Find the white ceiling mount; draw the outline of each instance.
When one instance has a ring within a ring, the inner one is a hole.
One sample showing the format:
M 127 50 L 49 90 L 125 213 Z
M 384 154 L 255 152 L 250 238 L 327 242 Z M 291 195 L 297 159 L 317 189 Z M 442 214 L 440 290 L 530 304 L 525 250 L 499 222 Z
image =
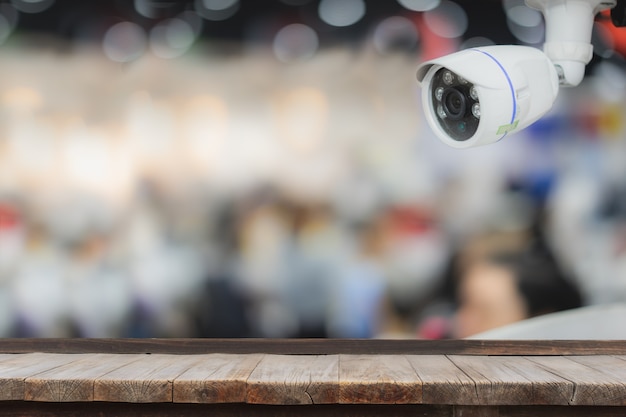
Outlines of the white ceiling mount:
M 544 51 L 557 68 L 562 86 L 576 86 L 583 80 L 586 64 L 592 59 L 593 49 L 591 38 L 593 24 L 595 15 L 601 11 L 615 7 L 617 0 L 524 0 L 529 7 L 542 11 L 545 19 L 546 35 L 544 46 Z

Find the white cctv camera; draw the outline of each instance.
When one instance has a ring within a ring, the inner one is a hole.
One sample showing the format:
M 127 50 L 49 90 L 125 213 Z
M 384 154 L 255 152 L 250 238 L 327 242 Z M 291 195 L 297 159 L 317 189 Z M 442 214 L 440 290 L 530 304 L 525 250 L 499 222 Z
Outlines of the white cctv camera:
M 422 86 L 422 99 L 427 120 L 432 129 L 443 142 L 457 148 L 464 148 L 496 142 L 512 132 L 524 128 L 545 114 L 552 106 L 559 89 L 558 74 L 549 58 L 539 50 L 530 47 L 509 45 L 473 48 L 426 62 L 418 68 L 417 77 Z
M 532 47 L 510 45 L 479 47 L 462 51 L 423 63 L 418 68 L 417 77 L 422 87 L 422 101 L 428 123 L 437 136 L 445 143 L 457 148 L 464 148 L 492 143 L 526 127 L 544 115 L 551 108 L 561 86 L 574 87 L 583 79 L 585 66 L 592 57 L 591 33 L 594 17 L 598 11 L 616 6 L 616 0 L 526 0 L 527 5 L 542 11 L 546 24 L 546 39 L 543 52 Z

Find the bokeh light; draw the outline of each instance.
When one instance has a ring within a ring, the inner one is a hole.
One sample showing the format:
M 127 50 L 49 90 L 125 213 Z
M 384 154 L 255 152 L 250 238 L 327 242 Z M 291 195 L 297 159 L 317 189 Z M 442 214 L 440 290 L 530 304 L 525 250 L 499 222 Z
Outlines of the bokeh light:
M 398 51 L 413 52 L 418 48 L 419 40 L 419 34 L 415 25 L 411 20 L 402 16 L 392 16 L 382 20 L 376 27 L 373 36 L 373 43 L 378 52 L 383 53 Z
M 228 19 L 236 13 L 240 6 L 239 0 L 195 0 L 195 10 L 202 18 L 212 21 L 220 21 Z
M 540 11 L 531 8 L 525 5 L 524 0 L 504 0 L 503 6 L 507 19 L 507 25 L 512 34 L 520 41 L 525 44 L 534 45 L 543 42 L 545 34 L 545 29 L 543 17 Z
M 12 4 L 15 8 L 21 12 L 28 13 L 39 13 L 44 11 L 51 7 L 54 3 L 54 0 L 11 0 Z
M 104 52 L 108 58 L 114 61 L 123 63 L 130 62 L 139 58 L 145 52 L 147 45 L 147 37 L 145 32 L 142 27 L 135 23 L 131 22 L 120 22 L 108 29 L 103 39 L 103 48 Z
M 468 27 L 468 18 L 464 9 L 456 3 L 448 0 L 444 0 L 435 8 L 424 13 L 424 22 L 432 32 L 441 37 L 446 38 L 459 38 L 465 33 Z
M 150 46 L 155 55 L 160 57 L 169 59 L 178 57 L 185 53 L 192 45 L 195 39 L 193 30 L 190 24 L 181 19 L 173 18 L 161 22 L 152 29 L 150 33 Z
M 318 9 L 320 19 L 331 26 L 342 27 L 353 25 L 363 18 L 366 12 L 365 2 L 362 0 L 321 0 Z
M 420 12 L 431 10 L 437 7 L 441 2 L 441 0 L 398 0 L 398 3 L 407 9 Z
M 274 39 L 273 46 L 274 53 L 279 60 L 286 63 L 305 60 L 312 58 L 315 54 L 318 48 L 319 43 L 317 34 L 313 29 L 306 25 L 298 23 L 285 26 L 277 33 Z

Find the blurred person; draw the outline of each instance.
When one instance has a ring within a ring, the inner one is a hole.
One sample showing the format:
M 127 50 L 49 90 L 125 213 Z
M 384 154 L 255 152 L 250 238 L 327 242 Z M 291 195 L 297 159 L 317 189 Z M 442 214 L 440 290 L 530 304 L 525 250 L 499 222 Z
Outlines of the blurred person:
M 546 254 L 531 250 L 511 253 L 495 253 L 471 263 L 460 275 L 457 289 L 459 305 L 456 313 L 453 331 L 453 336 L 463 338 L 529 318 L 541 315 L 580 307 L 582 303 L 579 291 L 563 274 L 554 259 Z
M 332 290 L 327 323 L 329 337 L 352 338 L 371 338 L 380 333 L 381 320 L 387 292 L 387 283 L 382 262 L 382 257 L 386 243 L 384 222 L 378 217 L 366 223 L 358 225 L 355 235 L 355 249 L 353 254 L 347 254 Z
M 27 226 L 26 239 L 24 250 L 16 260 L 16 267 L 10 278 L 11 298 L 14 304 L 16 321 L 15 335 L 19 337 L 68 337 L 72 335 L 69 304 L 68 283 L 66 277 L 68 262 L 67 255 L 61 248 L 61 243 L 53 238 L 42 225 L 31 225 L 32 227 Z

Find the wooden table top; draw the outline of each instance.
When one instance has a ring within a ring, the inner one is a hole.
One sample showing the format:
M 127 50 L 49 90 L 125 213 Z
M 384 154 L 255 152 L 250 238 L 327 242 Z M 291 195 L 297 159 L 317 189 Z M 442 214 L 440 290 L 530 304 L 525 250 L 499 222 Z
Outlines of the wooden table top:
M 266 352 L 255 352 L 251 340 L 241 353 L 219 352 L 176 354 L 158 348 L 158 342 L 152 346 L 156 353 L 128 352 L 133 347 L 108 344 L 117 347 L 112 353 L 100 345 L 100 352 L 89 352 L 84 341 L 82 354 L 76 347 L 66 346 L 71 353 L 58 353 L 52 342 L 33 347 L 31 352 L 19 347 L 24 341 L 0 341 L 0 369 L 0 401 L 216 404 L 318 405 L 325 404 L 413 404 L 479 406 L 515 405 L 584 406 L 626 406 L 626 350 L 621 342 L 586 342 L 577 349 L 573 343 L 561 342 L 561 355 L 557 346 L 540 342 L 517 345 L 527 347 L 515 353 L 499 352 L 508 342 L 490 342 L 479 349 L 469 341 L 448 344 L 448 352 L 436 353 L 423 348 L 421 353 L 412 353 L 423 344 L 415 343 L 396 353 L 370 354 L 353 347 L 354 353 L 344 353 L 340 342 L 322 354 L 286 354 L 266 348 Z M 465 345 L 465 353 L 457 347 Z M 589 353 L 595 346 L 597 353 Z

